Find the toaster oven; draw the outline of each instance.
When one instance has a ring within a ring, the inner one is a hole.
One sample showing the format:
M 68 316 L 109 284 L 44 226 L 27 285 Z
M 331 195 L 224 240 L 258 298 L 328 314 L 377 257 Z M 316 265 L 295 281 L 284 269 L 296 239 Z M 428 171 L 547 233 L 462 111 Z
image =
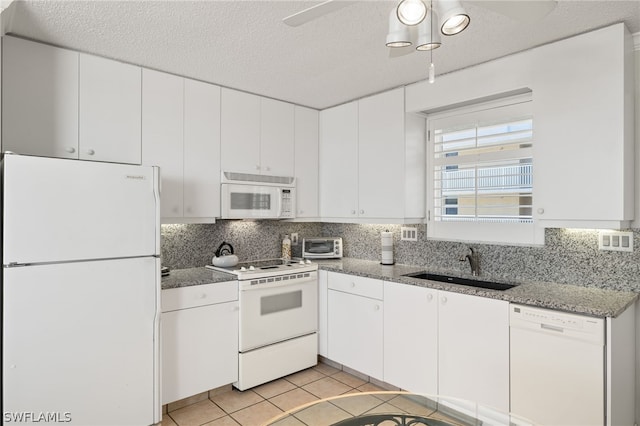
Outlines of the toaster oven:
M 338 237 L 319 237 L 317 238 L 307 238 L 303 239 L 303 247 L 302 254 L 303 258 L 314 259 L 323 259 L 342 258 L 343 254 L 343 249 L 342 238 Z

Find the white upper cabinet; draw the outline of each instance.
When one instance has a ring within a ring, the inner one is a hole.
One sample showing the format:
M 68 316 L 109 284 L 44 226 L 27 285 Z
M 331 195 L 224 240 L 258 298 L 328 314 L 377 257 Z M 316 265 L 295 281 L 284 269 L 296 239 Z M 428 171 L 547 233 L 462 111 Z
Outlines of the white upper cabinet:
M 294 105 L 235 90 L 222 88 L 221 124 L 221 171 L 226 171 L 279 176 L 294 176 Z
M 143 108 L 142 119 L 143 164 L 161 166 L 161 215 L 163 223 L 200 223 L 213 222 L 220 214 L 220 179 L 219 158 L 220 136 L 220 87 L 160 72 L 144 69 L 143 74 Z
M 79 95 L 79 159 L 136 164 L 141 164 L 141 68 L 131 65 L 91 55 L 80 54 Z
M 624 24 L 619 24 L 535 49 L 534 122 L 534 180 L 535 184 L 534 215 L 544 226 L 563 227 L 625 227 L 633 217 L 634 202 L 633 189 L 634 172 L 633 107 L 633 70 L 632 39 Z
M 229 171 L 256 174 L 260 174 L 260 97 L 255 95 L 226 88 L 222 88 L 221 133 L 221 171 Z
M 17 38 L 3 36 L 2 97 L 2 149 L 22 154 L 77 159 L 78 155 L 78 62 L 79 53 Z
M 260 169 L 262 174 L 281 176 L 294 176 L 294 147 L 295 141 L 294 128 L 294 105 L 292 104 L 266 98 L 261 98 L 261 105 Z
M 184 79 L 180 77 L 151 70 L 144 69 L 142 87 L 142 156 L 143 164 L 160 166 L 161 176 L 161 215 L 163 222 L 167 218 L 178 218 L 183 216 L 183 137 L 184 95 L 183 91 Z
M 296 217 L 301 218 L 317 218 L 319 215 L 319 197 L 318 193 L 319 161 L 319 111 L 308 108 L 295 106 L 295 172 L 297 191 L 297 208 Z
M 358 204 L 358 103 L 356 101 L 320 111 L 320 212 L 322 218 L 357 218 Z

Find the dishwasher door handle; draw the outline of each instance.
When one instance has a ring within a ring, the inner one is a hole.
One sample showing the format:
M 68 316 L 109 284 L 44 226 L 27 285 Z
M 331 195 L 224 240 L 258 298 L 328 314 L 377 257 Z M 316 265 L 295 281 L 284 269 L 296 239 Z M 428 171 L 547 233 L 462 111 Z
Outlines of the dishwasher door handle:
M 541 323 L 540 325 L 542 329 L 547 330 L 563 333 L 564 332 L 564 328 L 547 324 Z

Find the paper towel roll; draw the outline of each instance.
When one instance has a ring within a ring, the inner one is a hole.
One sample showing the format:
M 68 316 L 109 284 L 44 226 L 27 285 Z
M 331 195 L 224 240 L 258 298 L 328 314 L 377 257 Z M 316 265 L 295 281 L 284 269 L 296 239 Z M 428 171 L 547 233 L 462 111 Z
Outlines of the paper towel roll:
M 383 231 L 381 234 L 381 259 L 382 257 L 381 263 L 384 265 L 390 265 L 394 264 L 393 253 L 393 233 L 388 231 Z

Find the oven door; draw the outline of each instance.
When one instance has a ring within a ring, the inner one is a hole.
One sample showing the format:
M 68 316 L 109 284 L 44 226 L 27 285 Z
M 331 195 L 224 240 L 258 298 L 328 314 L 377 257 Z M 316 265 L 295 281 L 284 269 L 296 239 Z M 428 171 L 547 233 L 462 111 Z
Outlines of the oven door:
M 271 186 L 232 184 L 221 184 L 221 195 L 222 219 L 229 219 L 271 218 L 280 218 L 282 197 L 280 188 Z
M 307 277 L 297 278 L 295 274 L 284 280 L 279 276 L 280 280 L 261 284 L 241 286 L 240 295 L 240 352 L 245 352 L 260 347 L 312 333 L 317 332 L 317 272 L 311 272 Z

